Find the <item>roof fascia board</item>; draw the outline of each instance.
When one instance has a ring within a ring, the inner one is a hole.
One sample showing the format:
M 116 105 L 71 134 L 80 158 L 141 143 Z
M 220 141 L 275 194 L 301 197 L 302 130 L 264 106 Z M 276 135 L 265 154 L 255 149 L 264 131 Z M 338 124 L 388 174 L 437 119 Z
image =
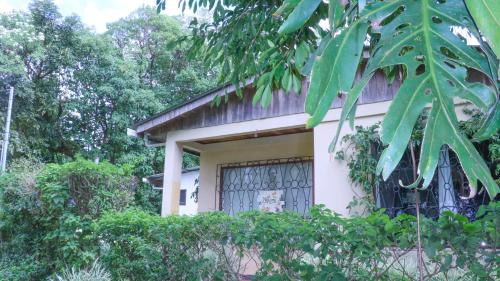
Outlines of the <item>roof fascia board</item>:
M 136 132 L 140 134 L 146 131 L 166 123 L 190 111 L 194 110 L 212 102 L 215 97 L 221 95 L 228 94 L 232 94 L 236 92 L 236 88 L 233 83 L 228 85 L 218 88 L 211 92 L 210 92 L 184 104 L 140 122 L 136 123 L 135 128 Z M 246 87 L 253 83 L 254 79 L 251 78 L 246 80 L 242 87 Z

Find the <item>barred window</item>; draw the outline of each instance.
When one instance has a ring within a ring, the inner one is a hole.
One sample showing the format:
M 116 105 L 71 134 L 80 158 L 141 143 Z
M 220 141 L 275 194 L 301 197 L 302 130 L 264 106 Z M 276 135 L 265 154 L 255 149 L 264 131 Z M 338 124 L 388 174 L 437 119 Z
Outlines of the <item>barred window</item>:
M 460 165 L 458 158 L 448 147 L 444 146 L 441 150 L 437 169 L 434 177 L 428 189 L 420 191 L 420 207 L 421 211 L 425 216 L 436 219 L 443 212 L 447 210 L 463 215 L 471 219 L 475 219 L 475 215 L 480 205 L 489 203 L 489 197 L 486 191 L 479 185 L 477 195 L 469 199 L 470 189 L 468 181 Z M 401 187 L 400 181 L 406 185 L 412 183 L 413 179 L 413 166 L 410 153 L 408 150 L 399 164 L 391 176 L 385 182 L 381 180 L 374 190 L 375 205 L 379 208 L 385 208 L 388 214 L 392 217 L 405 213 L 416 215 L 415 192 Z
M 237 163 L 218 165 L 218 180 L 219 208 L 230 215 L 234 215 L 241 211 L 259 210 L 275 212 L 285 210 L 290 210 L 303 214 L 307 214 L 313 203 L 313 161 L 311 157 L 293 158 Z

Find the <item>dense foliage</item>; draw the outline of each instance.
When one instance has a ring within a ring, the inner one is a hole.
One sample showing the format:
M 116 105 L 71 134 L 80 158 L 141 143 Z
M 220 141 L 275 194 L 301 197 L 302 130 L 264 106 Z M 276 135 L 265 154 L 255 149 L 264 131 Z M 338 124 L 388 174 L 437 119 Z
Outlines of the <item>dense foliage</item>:
M 188 56 L 188 42 L 176 45 L 177 40 L 189 34 L 181 20 L 157 14 L 152 8 L 142 7 L 128 16 L 108 25 L 107 32 L 99 34 L 84 25 L 76 15 L 63 17 L 52 0 L 33 0 L 26 11 L 16 11 L 0 14 L 0 82 L 1 86 L 15 85 L 15 92 L 8 160 L 13 161 L 27 157 L 43 163 L 65 163 L 79 157 L 133 167 L 132 173 L 139 179 L 160 172 L 164 161 L 164 150 L 160 148 L 147 148 L 142 140 L 128 137 L 125 131 L 138 121 L 191 98 L 215 85 L 216 68 L 206 68 L 200 60 Z M 135 201 L 145 210 L 159 212 L 161 194 L 139 180 L 133 196 Z M 7 95 L 0 93 L 0 120 L 5 118 Z M 198 166 L 198 158 L 185 154 L 184 166 Z M 0 131 L 4 129 L 4 122 L 0 122 Z
M 93 237 L 92 222 L 108 211 L 120 211 L 136 204 L 133 195 L 137 186 L 130 167 L 117 167 L 107 163 L 96 164 L 85 160 L 79 159 L 73 162 L 60 165 L 54 164 L 45 165 L 22 161 L 14 166 L 11 173 L 3 175 L 0 179 L 0 274 L 8 280 L 37 280 L 52 273 L 63 269 L 67 265 L 78 267 L 91 263 L 97 258 L 98 241 Z
M 96 233 L 106 245 L 101 262 L 107 265 L 115 280 L 238 280 L 245 271 L 245 267 L 254 262 L 261 265 L 256 274 L 256 280 L 415 280 L 414 246 L 416 242 L 415 217 L 404 215 L 392 220 L 381 212 L 377 212 L 365 218 L 342 218 L 321 207 L 314 207 L 308 219 L 292 213 L 247 213 L 232 218 L 223 213 L 209 213 L 191 217 L 174 216 L 162 218 L 133 210 L 118 214 L 106 215 L 96 223 Z M 443 280 L 496 280 L 500 273 L 498 251 L 496 247 L 500 246 L 497 235 L 500 230 L 499 207 L 497 203 L 481 210 L 481 219 L 471 223 L 459 215 L 447 211 L 438 221 L 424 220 L 422 224 L 424 229 L 423 240 L 426 256 L 426 280 L 439 277 Z
M 324 34 L 324 29 L 318 24 L 321 19 L 320 12 L 314 14 L 311 18 L 309 26 L 301 28 L 297 33 L 289 36 L 276 36 L 281 24 L 281 19 L 275 16 L 276 8 L 284 1 L 278 0 L 241 1 L 186 1 L 182 0 L 178 2 L 183 9 L 190 7 L 195 11 L 199 8 L 209 9 L 213 15 L 212 21 L 204 22 L 196 18 L 190 24 L 192 42 L 190 51 L 195 54 L 204 58 L 208 65 L 221 67 L 219 81 L 239 84 L 256 75 L 260 76 L 258 83 L 259 87 L 254 99 L 254 104 L 260 102 L 262 106 L 268 106 L 272 99 L 272 89 L 281 87 L 299 94 L 302 84 L 302 70 L 317 39 L 317 33 Z M 288 12 L 290 8 L 283 8 L 281 12 Z M 240 90 L 236 94 L 241 95 Z
M 153 9 L 144 7 L 108 26 L 108 32 L 98 34 L 82 24 L 77 16 L 63 17 L 51 0 L 33 0 L 28 11 L 0 14 L 0 83 L 16 85 L 10 158 L 15 160 L 0 178 L 0 280 L 239 280 L 251 261 L 259 264 L 256 280 L 415 280 L 415 217 L 403 215 L 391 220 L 382 210 L 368 216 L 345 219 L 317 205 L 306 218 L 290 213 L 273 214 L 252 212 L 233 217 L 217 212 L 188 217 L 176 216 L 161 218 L 157 215 L 160 195 L 137 179 L 159 171 L 164 157 L 162 150 L 147 148 L 141 140 L 128 138 L 124 131 L 136 121 L 192 98 L 198 93 L 214 86 L 220 68 L 219 82 L 239 83 L 256 76 L 257 91 L 253 101 L 267 107 L 271 101 L 274 88 L 300 93 L 303 77 L 314 71 L 306 109 L 312 116 L 309 126 L 319 122 L 336 94 L 351 91 L 341 119 L 353 117 L 356 98 L 373 72 L 383 66 L 389 77 L 402 72 L 408 90 L 419 78 L 431 82 L 411 112 L 395 121 L 411 122 L 425 103 L 435 103 L 428 122 L 444 122 L 441 117 L 451 96 L 458 96 L 471 100 L 484 112 L 461 126 L 467 136 L 490 137 L 490 157 L 498 157 L 500 144 L 494 128 L 498 119 L 496 72 L 497 60 L 476 29 L 462 1 L 421 1 L 421 9 L 442 11 L 443 18 L 433 19 L 425 12 L 411 19 L 407 13 L 416 9 L 417 1 L 340 1 L 298 0 L 218 1 L 214 0 L 180 1 L 181 5 L 195 10 L 204 7 L 214 16 L 209 20 L 197 18 L 189 25 L 193 33 L 189 33 L 179 20 L 157 14 Z M 425 251 L 425 278 L 441 278 L 447 280 L 499 280 L 499 205 L 495 202 L 481 208 L 475 222 L 446 211 L 438 221 L 422 219 L 422 241 Z M 369 190 L 376 181 L 376 160 L 361 158 L 371 153 L 369 145 L 379 137 L 374 127 L 350 139 L 362 153 L 350 159 L 351 178 Z M 480 40 L 481 46 L 467 49 L 459 36 L 439 27 L 444 22 L 449 27 L 458 14 L 461 23 Z M 401 143 L 407 145 L 407 135 L 412 128 L 384 121 L 383 126 L 392 133 L 383 137 L 385 144 L 402 134 Z M 391 31 L 416 43 L 421 37 L 428 43 L 424 51 L 420 45 L 391 51 Z M 371 56 L 360 84 L 351 89 L 365 43 Z M 457 126 L 452 119 L 442 132 L 468 148 L 468 139 L 451 131 Z M 475 68 L 490 78 L 490 85 L 468 81 L 470 68 Z M 486 18 L 477 22 L 487 38 L 496 36 Z M 429 39 L 429 31 L 450 37 L 452 44 Z M 488 176 L 470 162 L 473 177 L 488 181 Z M 197 165 L 197 158 L 185 157 L 185 165 Z M 418 31 L 412 23 L 421 21 L 427 28 Z M 388 62 L 377 50 L 393 55 Z M 477 19 L 481 9 L 472 9 L 471 14 Z M 203 54 L 203 60 L 193 58 L 193 54 Z M 6 98 L 1 95 L 0 105 L 5 106 Z M 328 27 L 320 21 L 328 18 L 330 23 Z M 445 80 L 458 85 L 440 85 Z M 440 93 L 453 88 L 449 96 Z M 463 53 L 473 57 L 463 61 Z M 437 135 L 437 141 L 450 140 Z M 401 108 L 394 106 L 391 116 Z M 457 11 L 453 3 L 465 9 Z M 476 128 L 485 121 L 487 127 Z M 391 167 L 383 167 L 385 175 Z M 476 5 L 465 1 L 472 8 Z
M 307 218 L 293 213 L 268 213 L 250 212 L 231 217 L 222 212 L 206 213 L 195 216 L 171 216 L 163 218 L 147 210 L 134 194 L 138 192 L 132 167 L 93 162 L 79 159 L 71 163 L 45 165 L 23 160 L 14 165 L 11 172 L 0 177 L 0 276 L 7 280 L 111 280 L 164 280 L 238 280 L 255 261 L 259 266 L 255 279 L 261 280 L 415 280 L 415 248 L 416 244 L 415 217 L 405 214 L 391 220 L 381 209 L 366 217 L 343 218 L 320 206 L 314 207 Z M 422 239 L 425 251 L 426 278 L 441 278 L 447 280 L 497 280 L 500 273 L 499 258 L 500 204 L 496 202 L 480 208 L 476 221 L 470 221 L 459 215 L 448 212 L 443 213 L 438 221 L 422 219 Z

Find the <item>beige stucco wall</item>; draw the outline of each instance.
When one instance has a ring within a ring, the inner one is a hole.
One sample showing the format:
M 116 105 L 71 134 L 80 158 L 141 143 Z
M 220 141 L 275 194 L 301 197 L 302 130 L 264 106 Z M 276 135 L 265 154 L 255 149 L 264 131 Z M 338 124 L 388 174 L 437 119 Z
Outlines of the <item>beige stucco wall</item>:
M 352 200 L 354 196 L 362 196 L 363 194 L 361 189 L 351 183 L 349 177 L 349 170 L 345 162 L 335 159 L 335 153 L 328 153 L 328 148 L 335 134 L 338 125 L 338 121 L 322 123 L 314 128 L 314 168 L 315 180 L 316 204 L 323 204 L 330 209 L 342 215 L 349 216 L 347 206 Z M 369 126 L 383 119 L 383 115 L 368 116 L 356 119 L 356 125 Z M 342 128 L 340 139 L 346 134 L 353 133 L 347 124 Z M 341 147 L 340 140 L 338 144 Z
M 334 135 L 338 125 L 338 121 L 327 121 L 314 128 L 313 133 L 306 133 L 254 139 L 250 140 L 227 142 L 204 146 L 205 150 L 200 153 L 200 190 L 198 208 L 199 212 L 218 210 L 218 205 L 216 187 L 217 165 L 226 163 L 306 156 L 314 156 L 314 192 L 315 204 L 323 204 L 328 208 L 342 215 L 349 215 L 347 206 L 355 194 L 362 195 L 361 191 L 351 184 L 348 176 L 349 170 L 343 161 L 336 160 L 333 154 L 328 153 L 328 147 Z M 361 117 L 356 120 L 356 125 L 368 126 L 382 120 L 383 114 L 373 116 Z M 341 130 L 341 136 L 352 132 L 348 125 Z
M 216 187 L 217 165 L 220 164 L 250 161 L 307 156 L 313 156 L 313 133 L 302 133 L 300 134 L 286 135 L 274 137 L 269 137 L 246 140 L 228 142 L 206 145 L 200 155 L 200 184 L 198 212 L 218 210 L 218 201 L 216 201 Z
M 202 145 L 196 141 L 235 136 L 244 134 L 265 132 L 282 129 L 303 127 L 308 117 L 305 113 L 222 125 L 218 126 L 168 132 L 166 146 L 166 163 L 180 165 L 181 160 L 178 153 L 169 153 L 169 148 L 178 152 L 183 147 L 200 152 L 200 186 L 198 208 L 200 212 L 217 210 L 216 185 L 217 165 L 226 163 L 306 156 L 314 156 L 314 204 L 323 204 L 334 211 L 343 215 L 350 215 L 346 207 L 355 195 L 362 195 L 361 190 L 351 184 L 348 175 L 349 171 L 345 163 L 335 159 L 334 154 L 328 153 L 328 147 L 337 129 L 341 109 L 331 109 L 327 114 L 322 123 L 313 129 L 313 133 L 307 133 L 269 137 Z M 369 126 L 382 120 L 391 102 L 380 102 L 371 104 L 359 105 L 355 125 Z M 166 189 L 170 185 L 175 187 L 180 174 L 178 169 L 172 173 L 172 168 L 166 165 L 165 174 L 175 175 L 164 181 Z M 463 103 L 456 107 L 459 119 L 467 119 L 463 112 Z M 172 201 L 170 197 L 177 196 L 175 192 L 164 194 L 163 203 Z M 341 136 L 352 132 L 346 123 L 341 132 Z M 167 205 L 162 215 L 168 214 L 168 210 L 177 210 Z
M 334 156 L 328 153 L 328 146 L 336 130 L 341 111 L 341 109 L 331 109 L 322 123 L 314 129 L 313 133 L 305 133 L 272 137 L 257 138 L 248 140 L 225 142 L 206 145 L 201 145 L 195 141 L 254 133 L 258 135 L 258 133 L 280 129 L 303 127 L 308 117 L 308 114 L 297 114 L 210 127 L 169 132 L 167 136 L 167 145 L 174 143 L 200 152 L 200 186 L 198 208 L 199 212 L 218 210 L 218 201 L 216 189 L 217 165 L 226 163 L 306 156 L 314 156 L 314 204 L 322 204 L 336 212 L 344 215 L 348 215 L 346 207 L 352 199 L 354 194 L 348 179 L 348 170 L 344 163 L 334 159 Z M 387 109 L 389 102 L 358 106 L 356 125 L 370 125 L 380 120 Z M 347 125 L 342 131 L 342 135 L 351 131 Z M 167 165 L 164 173 L 170 173 Z M 168 150 L 165 158 L 169 158 Z
M 198 208 L 199 212 L 217 210 L 218 206 L 216 186 L 217 165 L 225 163 L 302 156 L 314 156 L 314 204 L 323 204 L 328 208 L 342 215 L 349 215 L 347 207 L 355 194 L 362 195 L 361 191 L 350 183 L 348 175 L 349 171 L 344 162 L 335 159 L 333 154 L 328 153 L 328 147 L 337 129 L 341 109 L 333 109 L 328 112 L 324 122 L 314 128 L 313 133 L 307 133 L 255 139 L 250 140 L 221 143 L 203 146 L 200 161 L 200 196 Z M 358 118 L 356 118 L 356 125 L 368 126 L 382 120 L 384 114 L 387 110 L 389 103 L 382 103 L 363 105 L 358 108 Z M 262 123 L 280 128 L 292 125 L 303 125 L 307 116 L 301 114 L 258 120 Z M 347 124 L 341 131 L 341 136 L 352 132 Z M 241 122 L 237 128 L 244 128 L 247 122 Z M 219 128 L 211 128 L 216 131 L 224 131 Z

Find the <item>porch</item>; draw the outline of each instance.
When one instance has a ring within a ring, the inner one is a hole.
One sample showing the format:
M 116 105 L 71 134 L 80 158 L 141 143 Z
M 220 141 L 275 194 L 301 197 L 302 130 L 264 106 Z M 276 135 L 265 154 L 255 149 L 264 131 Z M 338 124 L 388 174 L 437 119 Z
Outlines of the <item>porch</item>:
M 234 86 L 228 85 L 215 89 L 193 100 L 137 124 L 135 128 L 139 137 L 143 137 L 149 145 L 165 146 L 166 155 L 165 160 L 161 216 L 178 213 L 179 189 L 182 166 L 182 156 L 184 152 L 194 153 L 200 156 L 200 171 L 198 201 L 198 212 L 222 210 L 232 214 L 242 210 L 258 209 L 261 205 L 259 197 L 272 190 L 277 190 L 284 209 L 294 209 L 304 213 L 312 204 L 321 204 L 342 215 L 350 213 L 346 208 L 356 193 L 362 192 L 350 183 L 348 167 L 328 153 L 328 147 L 336 131 L 341 110 L 345 96 L 339 97 L 334 103 L 322 123 L 313 129 L 306 129 L 305 125 L 308 115 L 304 111 L 304 103 L 308 81 L 303 81 L 302 94 L 275 92 L 270 107 L 252 106 L 252 98 L 255 92 L 250 79 L 243 87 L 243 94 L 241 98 L 236 95 Z M 356 125 L 368 126 L 382 120 L 390 102 L 398 87 L 397 83 L 388 86 L 382 73 L 377 73 L 368 85 L 359 100 L 356 121 Z M 283 183 L 295 177 L 295 181 L 308 182 L 288 187 Z M 232 176 L 231 180 L 239 182 L 239 187 L 233 183 L 225 187 L 224 178 Z M 222 97 L 224 101 L 217 106 L 212 103 L 216 97 Z M 349 127 L 345 126 L 340 135 L 351 132 Z M 263 177 L 257 176 L 258 173 L 268 174 Z M 305 165 L 296 165 L 307 161 Z M 278 174 L 284 170 L 285 174 Z M 274 177 L 273 182 L 269 178 Z
M 217 126 L 171 131 L 167 133 L 165 145 L 166 152 L 162 212 L 163 216 L 178 213 L 178 191 L 181 173 L 183 151 L 199 154 L 200 158 L 200 167 L 198 212 L 221 210 L 233 214 L 240 211 L 260 208 L 259 195 L 272 190 L 278 190 L 284 208 L 305 213 L 312 204 L 322 204 L 342 215 L 348 215 L 347 206 L 354 196 L 362 192 L 350 183 L 348 175 L 349 171 L 345 163 L 335 160 L 333 155 L 327 153 L 329 145 L 337 126 L 340 109 L 332 109 L 326 121 L 313 129 L 305 129 L 306 114 L 297 114 L 221 125 Z M 371 125 L 381 120 L 388 104 L 382 103 L 361 105 L 358 110 L 361 114 L 356 122 L 361 125 Z M 343 134 L 350 132 L 350 128 L 345 128 Z M 275 179 L 273 184 L 270 179 L 274 175 Z

